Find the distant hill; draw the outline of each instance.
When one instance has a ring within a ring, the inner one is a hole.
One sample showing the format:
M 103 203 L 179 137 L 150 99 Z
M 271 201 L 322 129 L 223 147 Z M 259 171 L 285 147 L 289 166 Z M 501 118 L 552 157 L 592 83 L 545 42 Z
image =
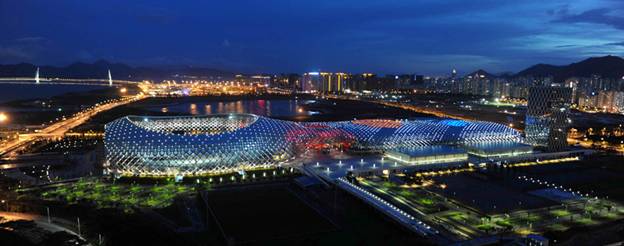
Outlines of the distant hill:
M 563 66 L 558 66 L 546 64 L 537 64 L 530 67 L 515 74 L 515 76 L 533 76 L 538 77 L 555 76 L 553 75 L 558 74 L 563 70 Z
M 497 77 L 496 75 L 489 73 L 486 71 L 482 69 L 480 69 L 478 70 L 473 72 L 466 75 L 465 76 L 477 77 L 481 77 L 482 76 L 486 78 L 493 78 Z
M 46 66 L 40 66 L 40 77 L 86 78 L 106 78 L 109 68 L 114 79 L 134 79 L 138 80 L 149 79 L 160 79 L 171 78 L 177 75 L 195 76 L 207 78 L 214 77 L 230 78 L 234 77 L 234 73 L 215 69 L 189 66 L 156 67 L 133 67 L 120 63 L 112 63 L 102 60 L 91 63 L 87 63 L 77 62 L 64 67 Z M 10 65 L 0 65 L 0 77 L 34 77 L 37 66 L 32 64 L 24 63 Z
M 205 78 L 233 78 L 235 74 L 231 72 L 215 69 L 201 67 L 187 66 L 143 67 L 134 67 L 120 63 L 111 63 L 104 60 L 100 60 L 93 63 L 86 63 L 78 62 L 64 67 L 46 66 L 40 66 L 40 73 L 42 77 L 87 78 L 106 78 L 108 69 L 110 69 L 114 79 L 127 79 L 132 80 L 155 79 L 163 79 L 172 78 L 184 75 Z M 597 75 L 606 78 L 613 78 L 615 79 L 624 77 L 624 59 L 616 56 L 599 57 L 589 58 L 579 62 L 561 66 L 545 64 L 540 64 L 534 65 L 515 74 L 505 73 L 497 75 L 489 73 L 482 69 L 470 73 L 464 76 L 483 76 L 489 78 L 530 77 L 540 77 L 553 76 L 555 82 L 561 82 L 571 77 L 589 77 L 593 75 Z M 37 66 L 32 64 L 24 63 L 10 65 L 0 65 L 0 77 L 34 77 Z
M 561 66 L 542 64 L 538 64 L 530 67 L 517 73 L 515 76 L 529 76 L 538 77 L 553 76 L 556 82 L 561 82 L 570 77 L 589 77 L 593 75 L 598 75 L 605 78 L 611 78 L 615 79 L 624 77 L 624 59 L 616 56 L 605 56 L 603 57 L 599 57 L 589 58 L 579 62 Z

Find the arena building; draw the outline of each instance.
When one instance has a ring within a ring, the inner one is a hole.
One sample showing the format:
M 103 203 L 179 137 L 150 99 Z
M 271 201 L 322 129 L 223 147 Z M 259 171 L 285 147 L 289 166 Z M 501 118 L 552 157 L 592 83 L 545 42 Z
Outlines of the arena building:
M 527 145 L 523 144 L 524 140 L 518 131 L 498 123 L 441 119 L 397 120 L 355 120 L 351 121 L 302 123 L 273 119 L 250 114 L 219 114 L 202 116 L 160 117 L 126 116 L 105 125 L 105 144 L 107 156 L 107 169 L 112 172 L 124 175 L 199 175 L 275 166 L 279 164 L 297 162 L 297 158 L 306 152 L 332 148 L 338 148 L 348 151 L 360 152 L 391 153 L 395 158 L 404 159 L 409 163 L 416 164 L 429 160 L 439 162 L 445 158 L 464 158 L 464 152 L 509 155 L 514 153 L 527 152 Z M 486 146 L 488 149 L 479 150 L 479 146 Z M 495 148 L 494 152 L 487 150 Z

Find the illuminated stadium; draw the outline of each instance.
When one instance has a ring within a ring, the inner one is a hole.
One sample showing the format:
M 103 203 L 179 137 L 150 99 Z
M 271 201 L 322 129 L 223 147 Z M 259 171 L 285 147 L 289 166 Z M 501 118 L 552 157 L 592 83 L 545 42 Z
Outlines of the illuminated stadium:
M 512 152 L 525 147 L 520 132 L 498 123 L 441 119 L 399 120 L 359 120 L 336 122 L 299 123 L 268 118 L 250 114 L 218 114 L 202 116 L 160 117 L 127 116 L 116 120 L 105 126 L 105 144 L 107 155 L 107 166 L 110 172 L 128 175 L 197 175 L 236 171 L 270 166 L 297 161 L 297 157 L 306 152 L 329 148 L 339 148 L 347 150 L 369 151 L 379 153 L 395 152 L 399 149 L 429 148 L 433 146 L 471 146 L 467 150 L 480 153 L 488 150 L 474 146 L 504 146 L 510 148 Z

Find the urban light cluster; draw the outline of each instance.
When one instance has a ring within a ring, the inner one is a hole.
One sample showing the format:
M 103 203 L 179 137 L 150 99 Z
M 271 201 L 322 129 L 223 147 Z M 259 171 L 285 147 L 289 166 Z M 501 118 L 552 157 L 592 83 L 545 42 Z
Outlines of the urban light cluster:
M 239 95 L 252 94 L 267 91 L 267 86 L 263 83 L 251 83 L 236 81 L 220 81 L 216 82 L 210 81 L 182 81 L 182 83 L 178 83 L 175 81 L 165 81 L 162 83 L 152 83 L 145 81 L 138 85 L 141 90 L 146 94 L 153 96 L 194 96 L 217 95 Z

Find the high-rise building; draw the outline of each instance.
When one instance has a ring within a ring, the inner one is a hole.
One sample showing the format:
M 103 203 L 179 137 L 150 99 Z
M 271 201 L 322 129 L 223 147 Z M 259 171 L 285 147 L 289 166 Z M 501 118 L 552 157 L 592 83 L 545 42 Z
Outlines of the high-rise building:
M 321 89 L 322 81 L 322 77 L 321 77 L 319 72 L 307 72 L 309 73 L 304 73 L 301 80 L 300 81 L 301 85 L 299 86 L 299 90 L 305 92 L 315 92 L 320 90 Z
M 414 80 L 412 85 L 416 86 L 420 86 L 423 85 L 425 80 L 424 79 L 424 75 L 415 75 Z
M 546 147 L 551 151 L 558 151 L 567 147 L 567 136 L 568 128 L 570 123 L 569 114 L 570 101 L 572 89 L 564 87 L 551 87 L 541 86 L 539 87 L 533 87 L 529 88 L 528 103 L 525 124 L 525 130 L 527 142 L 536 146 L 542 146 Z
M 350 90 L 356 91 L 369 90 L 383 90 L 390 89 L 394 88 L 395 84 L 395 77 L 393 76 L 389 78 L 387 77 L 377 77 L 377 75 L 370 73 L 364 73 L 362 74 L 358 74 L 348 77 L 348 81 L 347 86 Z
M 293 73 L 289 73 L 291 74 L 283 74 L 275 75 L 272 77 L 271 86 L 282 88 L 286 89 L 299 90 L 301 85 L 299 81 L 300 81 L 301 77 L 299 74 Z
M 415 79 L 414 74 L 387 74 L 384 79 L 384 80 L 393 82 L 392 88 L 402 89 L 409 88 L 413 85 L 414 78 Z
M 310 92 L 322 92 L 326 93 L 330 92 L 333 93 L 343 92 L 346 88 L 346 81 L 349 77 L 349 75 L 345 73 L 316 72 L 309 72 L 303 74 L 301 81 L 300 90 Z
M 624 92 L 620 91 L 616 92 L 615 91 L 614 102 L 614 107 L 617 113 L 624 113 Z
M 571 93 L 571 101 L 574 105 L 574 103 L 578 103 L 578 86 L 579 82 L 577 78 L 570 78 L 565 81 L 565 87 L 571 88 L 572 92 Z
M 622 113 L 624 104 L 624 92 L 618 91 L 601 91 L 597 93 L 593 92 L 588 95 L 581 95 L 578 100 L 578 106 L 577 108 L 583 111 L 601 112 L 608 113 Z
M 343 73 L 339 72 L 334 74 L 333 78 L 334 77 L 333 81 L 334 85 L 331 87 L 333 88 L 332 92 L 339 92 L 337 93 L 343 92 L 346 88 L 346 81 L 349 77 L 350 76 L 346 73 Z

